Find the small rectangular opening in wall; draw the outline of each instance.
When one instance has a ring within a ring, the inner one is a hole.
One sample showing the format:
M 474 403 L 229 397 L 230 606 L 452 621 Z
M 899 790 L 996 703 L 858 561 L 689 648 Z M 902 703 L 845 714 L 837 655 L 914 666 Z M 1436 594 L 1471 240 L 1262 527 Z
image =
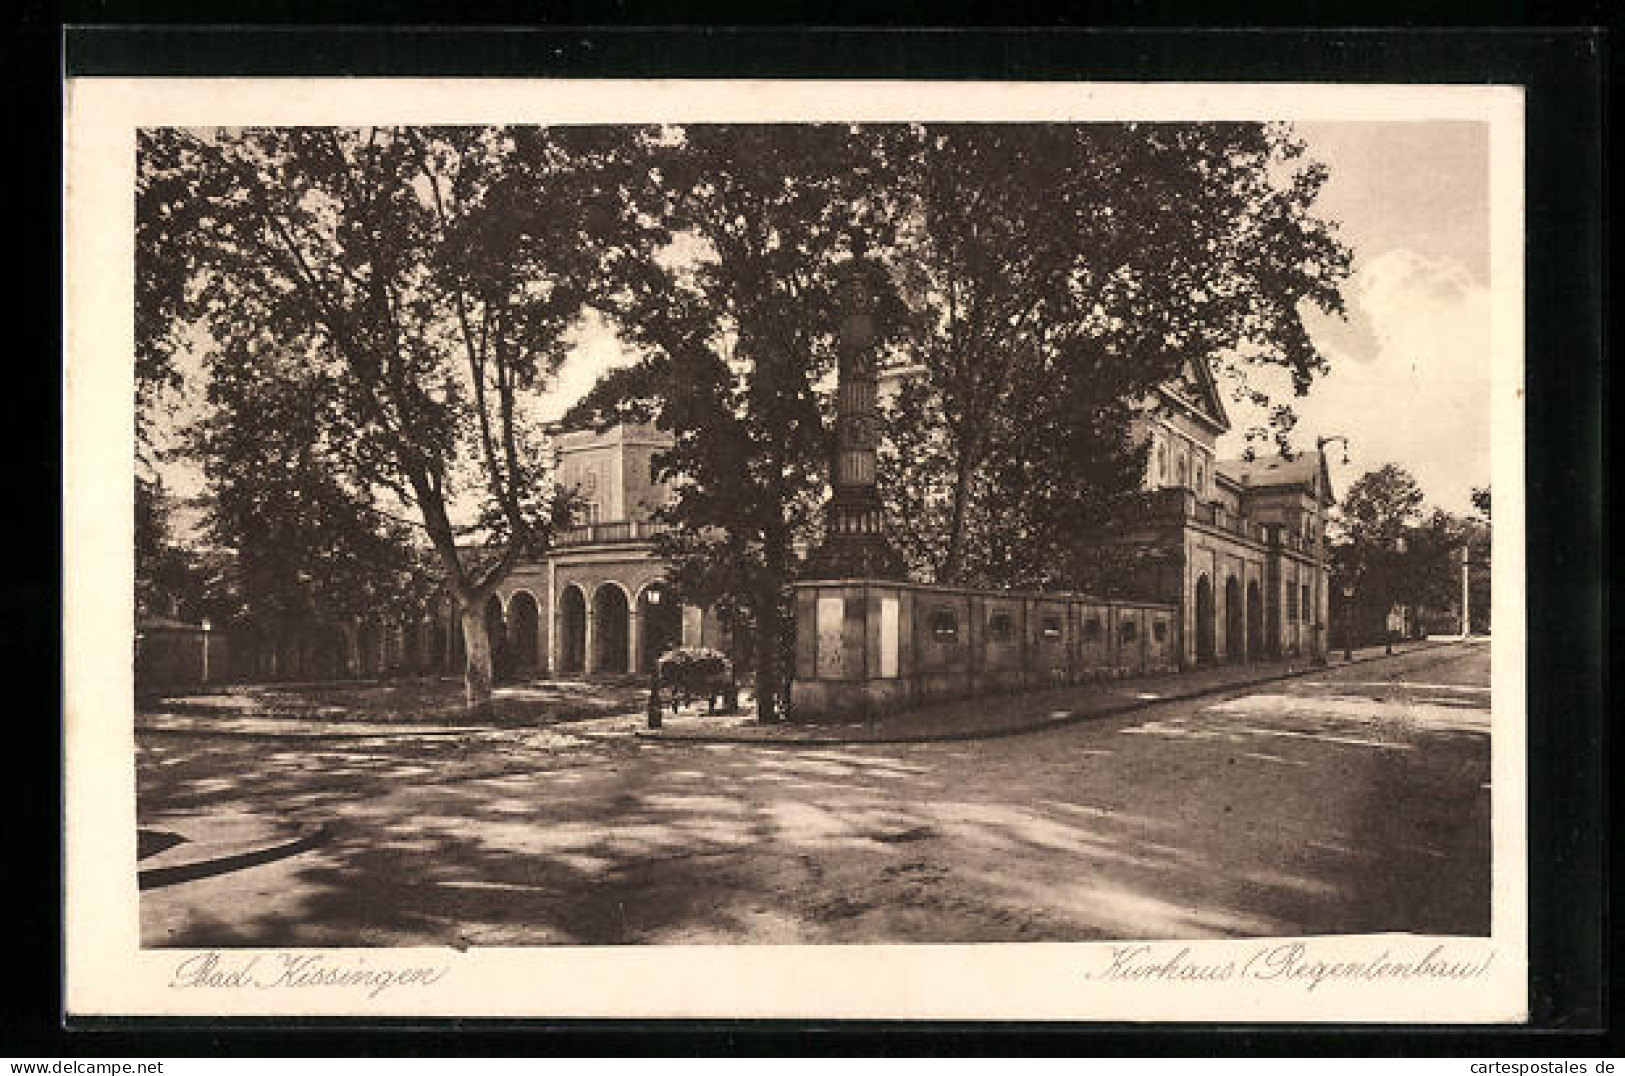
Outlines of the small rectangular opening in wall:
M 898 674 L 899 634 L 899 600 L 893 597 L 884 597 L 881 602 L 880 611 L 880 677 L 885 678 L 895 678 Z
M 818 596 L 816 608 L 816 668 L 818 678 L 841 678 L 844 669 L 842 649 L 845 614 L 845 601 L 840 595 L 830 596 Z

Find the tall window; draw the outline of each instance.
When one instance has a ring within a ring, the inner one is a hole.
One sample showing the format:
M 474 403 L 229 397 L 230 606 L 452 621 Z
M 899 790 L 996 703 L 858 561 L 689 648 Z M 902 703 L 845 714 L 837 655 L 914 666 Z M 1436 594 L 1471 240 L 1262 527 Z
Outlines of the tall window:
M 1196 482 L 1195 487 L 1199 493 L 1205 489 L 1205 467 L 1199 462 L 1196 466 Z
M 1310 590 L 1308 585 L 1301 586 L 1301 596 L 1302 618 L 1305 623 L 1311 622 L 1312 618 Z
M 1178 464 L 1178 484 L 1182 487 L 1189 485 L 1189 476 L 1187 460 L 1182 455 Z
M 1157 475 L 1159 483 L 1165 483 L 1168 476 L 1167 445 L 1159 441 L 1156 446 L 1157 466 Z

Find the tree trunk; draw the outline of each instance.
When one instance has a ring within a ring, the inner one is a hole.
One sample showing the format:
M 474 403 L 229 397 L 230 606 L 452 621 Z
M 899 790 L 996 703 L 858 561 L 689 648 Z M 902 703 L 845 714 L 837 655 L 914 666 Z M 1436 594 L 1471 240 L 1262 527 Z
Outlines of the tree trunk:
M 758 628 L 756 644 L 755 667 L 757 719 L 762 724 L 778 722 L 777 698 L 779 691 L 777 666 L 778 630 L 774 613 L 769 610 L 758 614 Z
M 781 514 L 774 519 L 765 537 L 764 555 L 767 571 L 767 585 L 756 596 L 755 618 L 757 623 L 756 682 L 758 720 L 764 723 L 782 720 L 788 699 L 788 687 L 781 673 L 783 666 L 783 648 L 786 635 L 786 615 L 781 595 L 789 580 L 789 565 L 792 555 L 789 529 Z M 785 504 L 788 498 L 781 485 L 774 489 L 778 504 Z M 775 469 L 774 474 L 782 474 L 782 469 Z
M 492 651 L 482 602 L 472 606 L 464 606 L 460 614 L 466 651 L 465 694 L 467 707 L 470 712 L 487 712 L 491 706 L 493 675 Z
M 937 584 L 952 586 L 959 584 L 962 570 L 965 524 L 971 470 L 962 455 L 956 469 L 947 547 L 942 562 L 939 566 Z

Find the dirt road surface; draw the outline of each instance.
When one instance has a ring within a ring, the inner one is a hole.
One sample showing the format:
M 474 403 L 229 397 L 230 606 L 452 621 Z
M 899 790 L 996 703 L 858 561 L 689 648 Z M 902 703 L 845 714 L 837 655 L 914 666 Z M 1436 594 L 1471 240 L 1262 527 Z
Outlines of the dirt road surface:
M 626 734 L 512 730 L 322 743 L 143 734 L 137 749 L 140 824 L 207 827 L 210 818 L 253 816 L 328 828 L 321 846 L 272 862 L 142 892 L 143 945 L 181 947 L 1072 941 L 1405 931 L 1482 935 L 1489 931 L 1489 646 L 1477 641 L 1009 739 L 896 746 L 792 748 L 650 743 Z

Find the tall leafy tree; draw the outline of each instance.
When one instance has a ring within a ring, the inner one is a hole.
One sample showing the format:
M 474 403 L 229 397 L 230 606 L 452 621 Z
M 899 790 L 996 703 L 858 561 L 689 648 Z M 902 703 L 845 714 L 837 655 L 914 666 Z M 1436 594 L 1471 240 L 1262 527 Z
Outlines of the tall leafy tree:
M 320 377 L 306 356 L 290 353 L 267 339 L 249 343 L 246 352 L 218 365 L 209 387 L 208 418 L 191 431 L 193 446 L 203 461 L 209 489 L 205 522 L 215 544 L 236 554 L 235 574 L 246 626 L 262 639 L 273 662 L 318 629 L 385 614 L 410 619 L 425 615 L 438 589 L 421 543 L 414 542 L 412 520 L 391 513 L 388 502 L 361 483 L 346 454 L 330 445 L 331 432 L 345 423 L 333 413 L 343 402 L 310 379 Z M 348 665 L 353 673 L 360 665 L 355 632 L 346 632 Z
M 160 474 L 138 472 L 134 477 L 134 575 L 136 607 L 139 613 L 157 615 L 199 615 L 198 565 L 176 541 L 173 532 L 174 505 Z
M 1349 485 L 1340 507 L 1330 553 L 1334 574 L 1340 582 L 1354 585 L 1365 620 L 1379 620 L 1395 604 L 1417 604 L 1420 599 L 1416 589 L 1417 537 L 1423 521 L 1424 493 L 1412 474 L 1397 464 L 1387 463 L 1361 476 Z
M 1457 607 L 1461 598 L 1460 557 L 1465 548 L 1469 559 L 1469 601 L 1479 622 L 1486 621 L 1489 608 L 1489 579 L 1490 533 L 1488 524 L 1477 518 L 1460 516 L 1435 507 L 1408 534 L 1403 565 L 1404 601 L 1435 610 Z
M 680 477 L 674 501 L 663 513 L 673 529 L 662 540 L 675 583 L 688 595 L 732 611 L 753 640 L 758 708 L 764 720 L 775 719 L 783 695 L 793 628 L 788 590 L 798 568 L 797 548 L 813 541 L 827 482 L 831 444 L 827 426 L 837 320 L 833 311 L 843 268 L 858 255 L 888 248 L 887 159 L 880 139 L 845 125 L 694 127 L 669 132 L 649 149 L 661 203 L 654 211 L 676 239 L 662 256 L 631 267 L 620 322 L 624 337 L 646 357 L 629 382 L 606 384 L 590 406 L 603 413 L 617 413 L 626 398 L 649 400 L 675 443 L 658 461 L 664 475 Z
M 913 375 L 890 407 L 891 450 L 884 461 L 885 488 L 916 572 L 941 582 L 999 584 L 1066 581 L 1087 567 L 1077 562 L 1079 527 L 1100 525 L 1137 486 L 1144 461 L 1127 437 L 1137 406 L 1192 358 L 1217 361 L 1244 385 L 1250 368 L 1283 367 L 1300 393 L 1323 367 L 1299 316 L 1307 304 L 1337 313 L 1350 255 L 1311 210 L 1326 169 L 1302 160 L 1302 147 L 1284 128 L 1254 124 L 1086 124 L 918 127 L 898 171 L 905 225 L 897 261 L 914 314 L 897 358 Z
M 552 518 L 525 404 L 561 362 L 569 332 L 609 278 L 603 267 L 623 254 L 638 230 L 619 211 L 627 175 L 623 132 L 582 128 L 279 128 L 231 130 L 151 130 L 141 133 L 138 169 L 138 265 L 157 275 L 137 292 L 137 368 L 168 377 L 176 351 L 200 340 L 214 374 L 257 360 L 253 345 L 269 336 L 280 359 L 305 363 L 305 375 L 293 381 L 324 435 L 310 446 L 315 471 L 330 467 L 351 477 L 357 503 L 410 516 L 438 559 L 442 583 L 463 609 L 468 704 L 484 707 L 491 691 L 491 648 L 483 613 L 484 602 L 526 551 L 546 547 Z
M 1410 472 L 1396 464 L 1386 463 L 1355 480 L 1346 491 L 1340 509 L 1339 524 L 1347 544 L 1357 549 L 1393 548 L 1420 522 L 1425 496 L 1419 484 Z
M 1487 515 L 1461 516 L 1425 505 L 1425 494 L 1411 473 L 1391 462 L 1368 472 L 1351 484 L 1340 507 L 1336 531 L 1329 553 L 1338 582 L 1355 585 L 1357 613 L 1368 627 L 1380 626 L 1383 615 L 1396 604 L 1441 611 L 1460 602 L 1460 558 L 1463 548 L 1469 553 L 1469 595 L 1475 625 L 1486 626 L 1490 605 L 1490 527 Z M 1487 505 L 1487 490 L 1473 490 L 1474 505 Z

